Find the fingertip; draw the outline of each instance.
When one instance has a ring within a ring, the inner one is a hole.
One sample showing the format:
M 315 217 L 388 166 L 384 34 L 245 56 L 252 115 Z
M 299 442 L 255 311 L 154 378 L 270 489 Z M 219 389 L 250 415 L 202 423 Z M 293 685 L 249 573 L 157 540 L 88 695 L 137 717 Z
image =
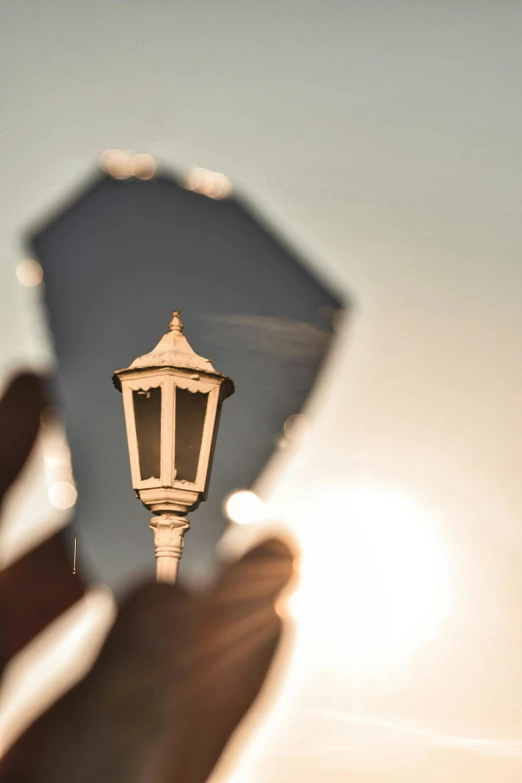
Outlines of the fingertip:
M 288 581 L 292 576 L 296 559 L 296 554 L 289 542 L 277 537 L 272 537 L 263 541 L 246 553 L 242 559 L 246 563 L 256 563 L 260 565 L 264 565 L 279 574 L 280 578 Z
M 0 402 L 0 496 L 4 494 L 7 489 L 14 481 L 22 469 L 30 454 L 39 431 L 41 414 L 47 403 L 46 383 L 43 378 L 31 372 L 27 371 L 18 374 L 9 384 Z
M 245 554 L 238 560 L 227 565 L 223 570 L 217 585 L 217 590 L 219 594 L 242 596 L 246 600 L 251 600 L 273 601 L 292 579 L 294 574 L 295 558 L 294 552 L 289 543 L 280 538 L 272 537 L 263 541 Z

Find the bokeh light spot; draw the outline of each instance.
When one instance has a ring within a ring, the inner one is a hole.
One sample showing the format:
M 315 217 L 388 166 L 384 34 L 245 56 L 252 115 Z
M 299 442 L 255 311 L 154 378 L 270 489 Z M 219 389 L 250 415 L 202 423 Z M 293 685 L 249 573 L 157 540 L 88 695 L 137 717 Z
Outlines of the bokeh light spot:
M 224 174 L 200 167 L 193 167 L 186 175 L 183 183 L 186 189 L 192 190 L 211 198 L 218 199 L 226 198 L 231 192 L 232 188 L 230 180 Z
M 49 500 L 52 505 L 57 508 L 63 510 L 71 508 L 75 505 L 77 498 L 77 492 L 75 487 L 71 482 L 60 481 L 51 485 L 49 489 Z
M 230 495 L 225 502 L 225 511 L 230 520 L 237 524 L 244 525 L 253 524 L 260 521 L 266 517 L 266 505 L 254 492 L 247 490 L 240 490 Z
M 285 421 L 284 428 L 284 433 L 289 440 L 298 443 L 303 443 L 307 438 L 310 431 L 310 424 L 308 418 L 302 414 L 294 414 Z
M 157 168 L 156 162 L 153 156 L 147 153 L 138 153 L 132 158 L 131 167 L 131 174 L 145 181 L 151 179 L 155 176 Z
M 34 287 L 40 284 L 43 279 L 43 271 L 41 266 L 35 259 L 24 259 L 17 264 L 16 271 L 17 278 L 20 284 L 27 287 Z
M 132 170 L 133 154 L 127 151 L 119 150 L 106 150 L 100 158 L 100 165 L 111 177 L 118 179 L 126 179 L 132 175 Z

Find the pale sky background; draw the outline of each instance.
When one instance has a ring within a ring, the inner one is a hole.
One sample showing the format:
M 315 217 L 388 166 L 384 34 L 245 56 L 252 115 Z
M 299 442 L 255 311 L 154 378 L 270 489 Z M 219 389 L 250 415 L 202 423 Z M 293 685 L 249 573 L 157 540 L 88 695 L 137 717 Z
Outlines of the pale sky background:
M 522 777 L 522 403 L 522 236 L 520 217 L 522 10 L 517 2 L 296 2 L 38 2 L 5 1 L 0 11 L 0 366 L 3 371 L 45 355 L 34 292 L 20 288 L 13 270 L 21 257 L 21 236 L 77 187 L 106 147 L 120 147 L 150 152 L 162 163 L 181 170 L 196 163 L 225 173 L 310 258 L 325 279 L 359 303 L 349 336 L 344 337 L 313 406 L 314 431 L 271 495 L 297 524 L 309 562 L 311 601 L 319 596 L 326 620 L 310 645 L 304 621 L 288 691 L 231 779 L 234 783 L 341 782 L 418 783 L 512 783 Z M 352 527 L 354 491 L 362 521 L 359 532 Z M 394 488 L 399 485 L 407 498 L 397 501 Z

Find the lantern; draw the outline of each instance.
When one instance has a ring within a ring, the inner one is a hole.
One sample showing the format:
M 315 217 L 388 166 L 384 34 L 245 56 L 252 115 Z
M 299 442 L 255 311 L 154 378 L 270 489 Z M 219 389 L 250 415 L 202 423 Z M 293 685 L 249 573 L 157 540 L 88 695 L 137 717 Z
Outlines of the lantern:
M 222 402 L 234 392 L 233 380 L 215 370 L 211 362 L 195 353 L 184 335 L 179 310 L 174 310 L 169 329 L 152 352 L 139 357 L 127 368 L 116 371 L 113 376 L 114 386 L 122 392 L 133 488 L 144 505 L 154 513 L 150 526 L 154 533 L 158 581 L 174 582 L 183 546 L 183 537 L 190 524 L 185 515 L 206 500 Z

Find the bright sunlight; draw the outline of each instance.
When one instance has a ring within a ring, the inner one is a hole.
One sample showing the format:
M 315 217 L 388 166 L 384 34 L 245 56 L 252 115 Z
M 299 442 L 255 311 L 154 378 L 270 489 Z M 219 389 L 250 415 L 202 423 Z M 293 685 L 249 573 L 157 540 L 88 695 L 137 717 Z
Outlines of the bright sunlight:
M 412 652 L 438 635 L 450 606 L 450 588 L 448 555 L 435 520 L 428 510 L 404 492 L 374 485 L 361 485 L 344 489 L 336 488 L 329 492 L 329 499 L 319 514 L 310 509 L 300 514 L 294 528 L 303 551 L 299 586 L 289 602 L 289 608 L 297 622 L 297 630 L 306 651 L 319 648 L 320 658 L 383 672 L 391 665 L 404 663 Z

